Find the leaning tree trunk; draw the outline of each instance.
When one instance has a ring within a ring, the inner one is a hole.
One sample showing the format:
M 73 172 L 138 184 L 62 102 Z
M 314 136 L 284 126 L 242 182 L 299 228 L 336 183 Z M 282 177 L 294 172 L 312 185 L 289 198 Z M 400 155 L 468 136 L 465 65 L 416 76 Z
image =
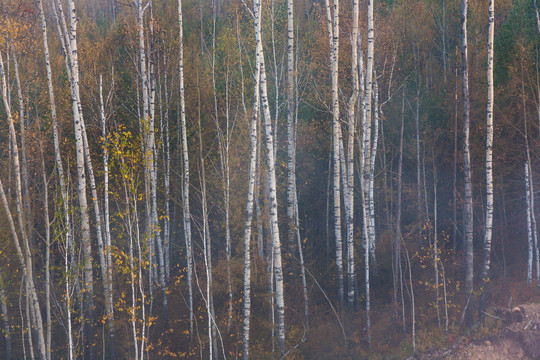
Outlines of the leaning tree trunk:
M 482 277 L 480 301 L 480 315 L 482 316 L 485 305 L 485 289 L 489 278 L 490 260 L 492 236 L 494 196 L 493 181 L 493 163 L 492 159 L 493 137 L 493 122 L 494 86 L 493 82 L 494 38 L 495 25 L 494 18 L 495 14 L 494 5 L 494 0 L 490 0 L 489 5 L 489 24 L 488 47 L 488 61 L 487 80 L 488 90 L 487 113 L 487 124 L 486 129 L 487 133 L 486 146 L 486 218 L 485 227 L 484 250 L 484 256 L 482 268 Z
M 0 51 L 0 73 L 4 108 L 8 118 L 9 133 L 11 145 L 15 179 L 16 201 L 17 218 L 19 225 L 19 230 L 21 234 L 23 242 L 23 250 L 21 250 L 19 239 L 11 214 L 6 196 L 4 190 L 3 185 L 0 180 L 0 192 L 12 234 L 12 238 L 16 246 L 23 273 L 27 282 L 27 297 L 30 302 L 31 315 L 38 340 L 38 351 L 40 358 L 47 359 L 47 355 L 44 332 L 42 317 L 37 292 L 35 287 L 33 271 L 32 256 L 29 241 L 24 224 L 23 198 L 22 193 L 21 170 L 14 121 L 11 112 L 8 99 L 6 77 L 3 62 L 3 57 Z

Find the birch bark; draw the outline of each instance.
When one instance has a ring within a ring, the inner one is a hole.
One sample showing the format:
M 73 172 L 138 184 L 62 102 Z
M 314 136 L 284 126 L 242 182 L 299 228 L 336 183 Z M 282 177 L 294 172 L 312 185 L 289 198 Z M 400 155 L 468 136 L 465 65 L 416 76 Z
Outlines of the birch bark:
M 525 170 L 525 176 L 526 198 L 526 211 L 528 235 L 528 256 L 527 279 L 527 283 L 530 289 L 532 283 L 532 274 L 534 254 L 533 251 L 533 243 L 531 213 L 531 196 L 529 184 L 529 173 L 528 162 L 525 162 L 524 166 Z
M 370 228 L 372 223 L 368 215 L 370 207 L 370 198 L 369 191 L 371 162 L 371 147 L 370 143 L 371 139 L 371 107 L 373 83 L 374 44 L 374 0 L 368 0 L 368 36 L 366 80 L 366 89 L 364 99 L 363 132 L 362 158 L 363 169 L 361 178 L 362 182 L 361 186 L 363 189 L 363 202 L 365 245 L 365 253 L 364 257 L 365 265 L 365 270 L 366 294 L 365 298 L 366 304 L 367 327 L 368 333 L 368 343 L 371 343 L 370 289 L 370 268 L 369 264 L 370 260 L 370 252 L 373 245 L 370 234 L 372 233 Z
M 257 130 L 260 101 L 260 93 L 259 86 L 260 78 L 259 53 L 257 50 L 256 55 L 255 66 L 254 103 L 251 125 L 251 140 L 250 167 L 248 187 L 248 196 L 246 210 L 246 216 L 244 238 L 244 291 L 243 314 L 243 350 L 242 355 L 244 360 L 249 360 L 250 323 L 251 307 L 251 254 L 250 249 L 255 191 L 257 166 L 258 128 Z M 260 12 L 255 13 L 256 32 L 259 29 L 260 22 L 258 18 Z
M 356 111 L 358 99 L 360 94 L 359 73 L 358 47 L 359 41 L 359 0 L 353 0 L 353 30 L 351 42 L 352 48 L 351 52 L 352 64 L 353 91 L 349 101 L 348 118 L 347 165 L 347 187 L 345 195 L 348 199 L 348 203 L 346 207 L 347 246 L 348 286 L 348 306 L 352 309 L 354 305 L 355 297 L 356 274 L 355 269 L 354 240 L 354 142 L 356 131 Z
M 344 303 L 344 285 L 343 262 L 343 247 L 341 217 L 341 167 L 340 150 L 342 146 L 342 136 L 340 122 L 339 93 L 339 31 L 339 0 L 334 0 L 333 5 L 333 15 L 330 7 L 329 0 L 325 0 L 327 15 L 330 50 L 331 77 L 332 87 L 332 136 L 333 152 L 332 156 L 333 166 L 333 189 L 334 227 L 336 246 L 336 266 L 338 273 L 338 295 L 341 309 Z
M 285 351 L 285 342 L 284 295 L 283 276 L 280 237 L 278 222 L 278 208 L 277 201 L 276 180 L 272 121 L 268 102 L 267 81 L 261 32 L 261 24 L 262 12 L 260 0 L 254 0 L 254 10 L 256 21 L 255 28 L 256 44 L 259 55 L 261 101 L 265 122 L 267 153 L 268 180 L 269 185 L 271 233 L 273 248 L 273 260 L 275 276 L 276 294 L 277 331 L 278 345 L 282 353 Z
M 0 180 L 0 192 L 12 234 L 12 237 L 16 247 L 21 264 L 22 270 L 27 282 L 27 297 L 30 302 L 31 314 L 35 328 L 36 335 L 38 339 L 38 351 L 40 358 L 47 359 L 47 355 L 43 325 L 40 307 L 36 289 L 34 283 L 33 267 L 31 249 L 25 227 L 23 204 L 22 187 L 19 154 L 14 123 L 9 104 L 7 92 L 7 85 L 2 53 L 0 51 L 0 75 L 2 82 L 2 97 L 5 111 L 7 115 L 13 158 L 16 196 L 16 208 L 19 227 L 23 242 L 23 250 L 21 250 L 20 244 L 7 199 L 4 190 L 3 185 Z
M 70 284 L 70 280 L 68 264 L 69 255 L 72 243 L 71 224 L 71 219 L 69 215 L 69 210 L 67 190 L 65 180 L 62 158 L 60 150 L 60 142 L 58 129 L 56 108 L 51 66 L 49 53 L 47 27 L 43 7 L 43 0 L 39 0 L 39 5 L 46 67 L 50 107 L 52 121 L 54 146 L 56 165 L 58 173 L 58 178 L 62 200 L 64 220 L 65 222 L 65 236 L 66 240 L 65 253 L 65 275 L 66 303 L 68 343 L 68 356 L 70 360 L 73 359 L 73 347 L 71 329 L 71 311 L 69 298 Z M 60 30 L 58 19 L 56 15 L 58 29 Z M 53 9 L 55 9 L 54 2 Z
M 190 325 L 190 337 L 193 337 L 193 301 L 192 278 L 193 268 L 191 230 L 191 219 L 189 201 L 189 179 L 190 175 L 189 162 L 188 142 L 186 126 L 185 96 L 184 85 L 184 52 L 183 23 L 182 0 L 178 0 L 178 9 L 179 39 L 179 77 L 181 116 L 183 167 L 183 177 L 182 181 L 183 195 L 183 221 L 184 235 L 186 246 L 187 274 L 188 292 L 188 301 Z
M 463 107 L 463 146 L 465 187 L 464 224 L 464 240 L 465 262 L 465 292 L 467 297 L 465 313 L 465 317 L 467 325 L 471 326 L 473 319 L 472 299 L 473 293 L 473 275 L 474 271 L 473 264 L 473 215 L 472 192 L 472 175 L 470 149 L 470 115 L 468 65 L 467 17 L 468 0 L 462 0 L 461 28 L 462 36 L 462 85 Z
M 82 245 L 84 258 L 83 261 L 84 285 L 84 330 L 85 338 L 84 351 L 86 355 L 91 357 L 93 352 L 92 346 L 94 333 L 93 324 L 94 320 L 93 315 L 94 304 L 93 299 L 93 280 L 92 257 L 88 205 L 86 190 L 87 185 L 86 178 L 82 115 L 79 111 L 79 79 L 78 56 L 76 34 L 78 21 L 73 0 L 69 0 L 70 24 L 69 38 L 69 56 L 71 71 L 71 77 L 73 82 L 72 101 L 74 120 L 78 183 L 78 194 L 81 222 Z
M 493 157 L 492 153 L 493 147 L 493 117 L 494 95 L 493 73 L 494 51 L 495 13 L 494 4 L 494 0 L 489 0 L 489 19 L 488 42 L 487 46 L 488 50 L 487 79 L 488 92 L 487 107 L 487 121 L 486 130 L 487 134 L 486 143 L 486 216 L 484 246 L 484 256 L 482 268 L 482 278 L 480 304 L 480 314 L 483 314 L 485 307 L 485 297 L 486 285 L 489 280 L 490 260 L 491 250 L 493 219 L 494 193 L 493 182 Z

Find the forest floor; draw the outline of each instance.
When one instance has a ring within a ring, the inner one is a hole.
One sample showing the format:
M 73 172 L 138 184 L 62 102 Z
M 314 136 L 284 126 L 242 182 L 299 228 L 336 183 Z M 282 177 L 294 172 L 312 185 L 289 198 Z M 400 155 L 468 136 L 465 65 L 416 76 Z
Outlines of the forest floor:
M 497 333 L 489 335 L 470 341 L 466 341 L 464 337 L 460 338 L 456 343 L 449 347 L 432 349 L 427 350 L 412 358 L 426 360 L 442 359 L 455 360 L 460 359 L 477 360 L 540 359 L 540 303 L 520 305 L 511 309 L 498 309 L 495 314 L 485 315 L 501 323 L 501 328 Z

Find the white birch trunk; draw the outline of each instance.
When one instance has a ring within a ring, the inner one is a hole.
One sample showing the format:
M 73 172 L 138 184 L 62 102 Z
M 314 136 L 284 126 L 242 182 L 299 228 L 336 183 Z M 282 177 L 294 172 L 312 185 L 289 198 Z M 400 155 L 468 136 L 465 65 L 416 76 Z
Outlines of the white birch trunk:
M 31 318 L 36 315 L 30 313 L 29 295 L 28 295 L 30 291 L 28 283 L 25 279 L 24 284 L 25 282 L 25 294 L 26 292 L 25 301 L 25 310 L 27 315 L 26 320 L 26 327 L 28 334 L 28 344 L 30 352 L 30 359 L 33 360 L 35 359 L 34 348 L 32 336 L 33 332 L 33 327 L 31 322 L 32 320 Z
M 369 186 L 369 210 L 370 232 L 370 250 L 372 261 L 376 264 L 376 259 L 375 255 L 376 245 L 375 218 L 375 210 L 374 187 L 375 161 L 378 148 L 379 128 L 379 121 L 380 113 L 378 97 L 378 84 L 376 80 L 374 82 L 374 129 L 372 149 L 370 151 Z
M 15 182 L 17 215 L 19 226 L 19 230 L 23 239 L 24 253 L 24 257 L 20 247 L 14 223 L 12 227 L 12 236 L 18 251 L 20 254 L 21 266 L 27 282 L 27 296 L 29 298 L 33 321 L 38 342 L 38 351 L 40 358 L 47 359 L 47 355 L 42 317 L 37 294 L 34 284 L 32 257 L 28 236 L 24 224 L 26 223 L 24 218 L 21 174 L 21 170 L 15 127 L 8 100 L 6 76 L 3 63 L 3 58 L 0 51 L 0 75 L 2 82 L 2 96 L 4 104 L 4 108 L 8 118 L 8 123 L 12 148 Z M 7 199 L 4 192 L 3 186 L 0 181 L 1 191 L 5 209 L 9 221 L 13 222 Z
M 48 42 L 47 27 L 43 7 L 43 0 L 39 0 L 39 5 L 43 39 L 48 86 L 51 115 L 52 121 L 54 146 L 56 165 L 58 175 L 64 215 L 66 244 L 65 247 L 65 275 L 66 303 L 68 343 L 68 359 L 73 360 L 73 346 L 71 330 L 71 310 L 69 302 L 70 281 L 68 261 L 72 242 L 71 233 L 71 219 L 69 215 L 69 211 L 67 189 L 65 183 L 65 179 L 61 154 L 60 149 L 60 142 L 58 130 L 56 108 L 49 51 Z M 59 33 L 61 33 L 55 6 L 53 2 L 53 8 L 57 22 Z M 63 44 L 63 37 L 61 37 L 62 42 Z
M 72 104 L 74 119 L 78 183 L 78 195 L 81 221 L 82 245 L 84 258 L 83 262 L 84 284 L 84 314 L 87 319 L 84 319 L 85 337 L 84 352 L 90 356 L 94 352 L 91 345 L 93 342 L 93 311 L 94 307 L 93 298 L 93 282 L 92 259 L 89 217 L 88 204 L 86 190 L 87 185 L 86 181 L 85 160 L 83 132 L 83 122 L 82 115 L 79 111 L 80 107 L 78 53 L 76 35 L 78 21 L 73 0 L 69 0 L 70 24 L 69 37 L 69 56 L 73 88 L 72 95 Z
M 38 117 L 38 132 L 39 136 L 38 140 L 39 144 L 40 157 L 43 186 L 43 202 L 45 229 L 46 255 L 45 266 L 45 289 L 46 323 L 47 321 L 46 330 L 46 339 L 47 359 L 51 359 L 52 326 L 51 317 L 51 275 L 50 271 L 51 239 L 51 223 L 49 213 L 49 207 L 48 182 L 45 165 L 43 146 L 43 140 L 41 134 L 41 124 Z M 0 295 L 0 301 L 1 299 L 1 293 Z
M 338 296 L 340 304 L 340 308 L 343 308 L 344 302 L 344 295 L 343 254 L 343 245 L 341 225 L 341 195 L 340 178 L 341 172 L 340 149 L 342 146 L 342 138 L 340 122 L 339 95 L 339 60 L 339 0 L 334 0 L 333 5 L 333 17 L 330 7 L 329 0 L 325 0 L 327 16 L 330 48 L 331 79 L 332 85 L 332 129 L 333 157 L 333 190 L 334 226 L 336 246 L 336 266 L 338 273 Z
M 184 83 L 184 52 L 183 23 L 182 0 L 178 0 L 178 9 L 179 39 L 179 76 L 180 98 L 180 107 L 182 135 L 183 172 L 182 186 L 183 192 L 183 224 L 186 247 L 187 276 L 188 292 L 188 299 L 190 331 L 190 337 L 193 337 L 193 295 L 192 284 L 193 262 L 192 242 L 191 237 L 191 219 L 189 201 L 189 175 L 190 177 L 189 161 L 188 142 L 186 126 Z
M 258 14 L 256 17 L 255 31 L 257 51 L 259 53 L 261 102 L 265 121 L 267 153 L 267 161 L 269 185 L 271 231 L 273 248 L 273 259 L 275 276 L 276 292 L 277 333 L 278 345 L 283 354 L 285 350 L 285 342 L 284 295 L 283 276 L 280 238 L 278 222 L 278 214 L 274 149 L 274 145 L 272 127 L 272 123 L 268 101 L 266 74 L 263 48 L 261 32 L 261 22 L 262 12 L 260 0 L 254 0 L 254 13 Z
M 104 191 L 104 207 L 103 224 L 104 228 L 102 233 L 104 238 L 100 256 L 102 263 L 102 272 L 104 287 L 105 304 L 110 345 L 110 358 L 116 358 L 116 350 L 114 324 L 113 282 L 112 273 L 111 239 L 109 215 L 109 178 L 108 157 L 109 159 L 107 137 L 105 109 L 103 99 L 103 92 L 102 77 L 100 74 L 99 98 L 100 96 L 100 115 L 102 128 L 103 142 Z M 97 190 L 92 186 L 96 213 L 96 217 L 100 220 Z M 101 232 L 98 232 L 98 245 L 100 237 Z M 87 157 L 90 158 L 89 153 L 87 149 Z M 102 230 L 98 226 L 98 231 Z M 96 222 L 99 226 L 99 221 Z
M 526 206 L 528 237 L 528 256 L 527 279 L 527 283 L 530 289 L 532 283 L 532 274 L 534 254 L 533 251 L 532 220 L 531 207 L 531 196 L 529 184 L 529 173 L 528 162 L 525 162 L 524 166 L 525 170 L 525 176 L 526 198 Z
M 473 294 L 473 275 L 474 271 L 473 264 L 473 215 L 472 192 L 472 175 L 470 149 L 470 114 L 469 91 L 468 66 L 467 24 L 467 20 L 468 0 L 462 0 L 462 12 L 461 16 L 462 34 L 462 85 L 463 107 L 463 146 L 465 186 L 464 225 L 464 240 L 465 262 L 465 293 L 467 297 L 466 304 L 465 315 L 467 325 L 471 325 L 473 320 L 472 298 Z
M 368 0 L 368 36 L 366 80 L 366 88 L 364 98 L 363 130 L 362 159 L 362 171 L 361 175 L 363 194 L 363 202 L 365 249 L 364 261 L 365 269 L 366 294 L 365 298 L 366 304 L 368 343 L 371 344 L 370 288 L 370 272 L 369 267 L 371 248 L 375 245 L 370 243 L 375 240 L 371 238 L 372 231 L 371 228 L 372 222 L 369 215 L 371 207 L 370 202 L 370 189 L 371 149 L 371 121 L 373 78 L 374 48 L 374 0 Z
M 360 95 L 359 72 L 358 47 L 359 43 L 359 0 L 353 0 L 353 30 L 351 42 L 352 48 L 351 52 L 352 62 L 353 92 L 349 101 L 348 120 L 347 162 L 347 180 L 348 188 L 346 189 L 345 196 L 349 201 L 346 207 L 347 247 L 348 285 L 348 306 L 352 309 L 354 305 L 355 297 L 356 274 L 355 269 L 354 240 L 354 143 L 356 128 L 356 111 L 358 99 Z
M 13 60 L 16 84 L 17 84 L 17 91 L 19 106 L 19 119 L 20 127 L 21 149 L 21 172 L 23 193 L 24 209 L 27 223 L 26 224 L 29 241 L 31 247 L 34 248 L 33 233 L 33 226 L 34 228 L 30 198 L 29 183 L 28 164 L 26 152 L 26 114 L 24 108 L 24 102 L 19 72 L 19 66 L 16 53 L 13 46 Z
M 250 250 L 253 215 L 254 201 L 256 186 L 257 158 L 258 118 L 260 102 L 260 91 L 259 86 L 260 78 L 259 53 L 257 50 L 256 55 L 255 66 L 254 103 L 251 125 L 251 139 L 250 168 L 248 186 L 248 196 L 246 208 L 246 214 L 244 238 L 244 291 L 243 314 L 243 344 L 242 359 L 249 360 L 250 323 L 251 307 L 251 254 Z M 257 30 L 260 23 L 258 18 L 259 14 L 257 11 L 255 21 Z
M 170 171 L 171 167 L 170 144 L 170 124 L 169 113 L 170 105 L 169 101 L 168 78 L 167 72 L 165 69 L 164 80 L 165 102 L 166 111 L 165 109 L 165 129 L 164 152 L 164 173 L 165 201 L 164 233 L 163 240 L 164 263 L 165 267 L 165 278 L 167 284 L 170 280 L 170 247 L 171 225 L 170 196 Z
M 488 90 L 487 109 L 487 121 L 486 130 L 487 134 L 486 143 L 486 216 L 484 246 L 484 256 L 482 268 L 482 277 L 480 307 L 480 314 L 482 314 L 485 308 L 485 297 L 486 285 L 489 280 L 490 261 L 492 237 L 494 198 L 493 177 L 493 131 L 494 133 L 493 124 L 494 88 L 493 78 L 494 56 L 494 46 L 495 18 L 494 0 L 489 0 L 489 19 L 488 42 L 487 46 L 488 50 L 487 79 Z
M 156 80 L 154 58 L 155 49 L 154 48 L 154 21 L 152 4 L 152 0 L 150 0 L 150 21 L 149 25 L 150 35 L 150 48 L 149 59 L 150 81 L 149 97 L 150 103 L 150 117 L 147 131 L 148 143 L 147 156 L 148 154 L 148 169 L 150 176 L 151 202 L 152 215 L 151 242 L 151 247 L 157 247 L 156 263 L 156 269 L 162 296 L 163 314 L 167 315 L 168 303 L 167 288 L 165 272 L 164 248 L 159 225 L 157 198 L 157 188 L 158 184 L 157 175 L 158 168 L 156 164 L 157 154 L 155 135 L 155 110 L 156 88 Z
M 287 214 L 288 242 L 290 249 L 294 248 L 295 229 L 294 198 L 295 174 L 295 156 L 296 146 L 294 137 L 295 129 L 294 124 L 295 102 L 295 71 L 294 48 L 294 4 L 293 0 L 287 0 Z

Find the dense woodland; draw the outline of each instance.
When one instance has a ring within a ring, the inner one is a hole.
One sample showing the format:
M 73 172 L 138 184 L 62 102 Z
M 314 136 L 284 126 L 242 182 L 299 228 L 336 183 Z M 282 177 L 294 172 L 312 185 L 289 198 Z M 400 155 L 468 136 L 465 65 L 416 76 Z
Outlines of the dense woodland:
M 171 359 L 175 358 L 310 359 L 406 358 L 431 347 L 448 345 L 460 337 L 489 332 L 501 324 L 493 318 L 494 307 L 513 301 L 537 301 L 540 289 L 540 261 L 535 203 L 540 173 L 540 19 L 536 0 L 367 0 L 2 0 L 0 4 L 0 79 L 2 94 L 0 109 L 0 359 Z

